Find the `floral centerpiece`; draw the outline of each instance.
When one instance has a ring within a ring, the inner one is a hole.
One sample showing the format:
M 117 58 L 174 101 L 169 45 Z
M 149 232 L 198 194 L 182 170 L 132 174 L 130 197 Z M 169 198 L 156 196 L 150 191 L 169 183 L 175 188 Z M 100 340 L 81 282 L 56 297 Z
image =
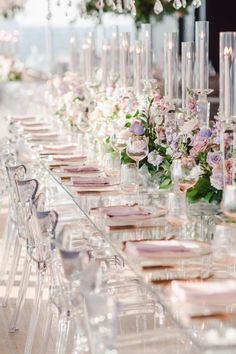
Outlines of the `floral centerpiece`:
M 0 56 L 0 81 L 4 82 L 9 81 L 17 81 L 22 80 L 24 66 L 20 61 L 14 60 L 14 59 L 10 57 Z

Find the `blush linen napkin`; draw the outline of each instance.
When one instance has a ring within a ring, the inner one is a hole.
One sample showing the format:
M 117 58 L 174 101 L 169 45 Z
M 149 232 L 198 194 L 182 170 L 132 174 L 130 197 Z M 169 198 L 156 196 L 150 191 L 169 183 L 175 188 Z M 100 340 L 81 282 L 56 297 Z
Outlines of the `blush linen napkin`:
M 133 256 L 138 256 L 146 258 L 163 258 L 174 257 L 179 258 L 182 254 L 184 258 L 184 256 L 192 253 L 192 252 L 195 247 L 199 247 L 198 244 L 192 243 L 191 242 L 187 243 L 175 240 L 167 240 L 169 241 L 161 240 L 148 240 L 144 241 L 137 242 L 133 241 L 125 243 L 125 252 Z
M 53 156 L 53 161 L 51 162 L 62 163 L 72 163 L 76 162 L 80 163 L 86 159 L 86 155 L 72 154 L 65 155 L 65 154 L 60 154 Z
M 63 172 L 68 173 L 93 173 L 98 172 L 100 171 L 98 167 L 94 165 L 80 165 L 82 166 L 72 167 L 65 167 L 63 168 Z
M 139 220 L 143 220 L 148 219 L 154 216 L 155 216 L 154 211 L 155 210 L 151 207 L 142 206 L 136 204 L 132 205 L 125 205 L 111 206 L 99 208 L 99 213 L 105 218 L 107 218 L 118 221 L 133 219 Z
M 98 176 L 94 177 L 85 177 L 81 176 L 79 177 L 72 177 L 71 181 L 72 181 L 73 186 L 78 187 L 98 187 L 109 186 L 109 179 L 105 177 Z
M 236 303 L 236 280 L 224 280 L 219 280 L 204 282 L 189 282 L 173 281 L 170 289 L 172 297 L 182 302 L 187 302 L 193 304 L 206 302 L 208 306 L 209 305 L 221 305 L 223 304 L 228 305 Z
M 78 145 L 72 144 L 48 144 L 43 146 L 44 150 L 49 151 L 62 153 L 63 154 L 65 152 L 71 152 L 76 150 L 77 146 Z

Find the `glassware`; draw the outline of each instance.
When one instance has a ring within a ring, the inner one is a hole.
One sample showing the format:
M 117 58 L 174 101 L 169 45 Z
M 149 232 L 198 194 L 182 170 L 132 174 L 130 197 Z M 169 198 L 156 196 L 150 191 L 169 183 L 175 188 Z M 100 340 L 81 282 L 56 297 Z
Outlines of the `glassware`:
M 104 171 L 106 175 L 112 179 L 114 179 L 114 182 L 120 183 L 120 177 L 121 165 L 120 156 L 116 153 L 106 153 L 104 157 Z
M 178 189 L 184 192 L 185 192 L 195 184 L 199 176 L 199 173 L 196 166 L 196 162 L 192 159 L 190 160 L 187 158 L 183 158 L 181 159 L 175 159 L 172 164 L 171 170 L 171 174 L 172 182 L 174 183 L 175 189 Z
M 95 293 L 86 296 L 86 306 L 88 318 L 90 333 L 92 352 L 95 354 L 117 354 L 116 348 L 116 328 L 117 306 L 114 298 L 109 295 Z
M 127 144 L 127 142 L 119 133 L 115 132 L 111 135 L 111 139 L 110 141 L 111 145 L 114 149 L 114 150 L 118 152 L 121 158 L 121 155 L 122 151 L 126 148 Z
M 127 144 L 126 151 L 127 155 L 133 160 L 136 161 L 137 167 L 137 171 L 139 168 L 139 162 L 146 158 L 147 154 L 148 156 L 149 149 L 148 144 L 148 140 L 146 136 L 132 136 L 134 137 L 130 137 Z
M 121 189 L 125 192 L 133 192 L 137 191 L 138 187 L 138 177 L 137 168 L 135 163 L 129 163 L 127 164 L 122 164 L 121 167 Z
M 143 46 L 142 53 L 142 62 L 143 68 L 142 66 L 143 71 L 142 74 L 143 80 L 149 81 L 152 77 L 152 45 L 151 41 L 152 37 L 151 28 L 151 24 L 141 24 L 141 34 Z
M 120 83 L 121 87 L 129 87 L 130 79 L 130 33 L 126 32 L 122 32 L 120 36 Z
M 221 206 L 223 213 L 233 221 L 236 222 L 236 185 L 226 185 L 223 192 L 223 197 L 222 201 Z
M 197 21 L 196 24 L 195 30 L 196 30 L 195 34 L 196 42 L 196 57 L 195 78 L 195 88 L 202 91 L 209 88 L 209 22 L 205 21 Z
M 195 29 L 195 37 L 196 41 L 195 48 L 196 63 L 195 68 L 195 87 L 194 91 L 198 96 L 198 101 L 197 103 L 198 107 L 200 127 L 209 127 L 210 104 L 207 96 L 213 92 L 209 87 L 209 22 L 205 21 L 197 21 Z
M 165 33 L 164 42 L 164 67 L 165 89 L 165 97 L 170 103 L 174 103 L 178 98 L 178 33 L 176 32 L 172 32 L 170 33 Z
M 223 119 L 227 122 L 231 117 L 235 117 L 236 113 L 236 104 L 234 98 L 236 94 L 236 83 L 235 79 L 236 69 L 236 63 L 235 65 L 236 56 L 235 52 L 236 48 L 236 32 L 221 32 L 220 35 L 220 114 Z
M 192 42 L 182 42 L 182 107 L 183 109 L 187 109 L 187 104 L 188 90 L 193 88 L 194 74 L 194 43 Z

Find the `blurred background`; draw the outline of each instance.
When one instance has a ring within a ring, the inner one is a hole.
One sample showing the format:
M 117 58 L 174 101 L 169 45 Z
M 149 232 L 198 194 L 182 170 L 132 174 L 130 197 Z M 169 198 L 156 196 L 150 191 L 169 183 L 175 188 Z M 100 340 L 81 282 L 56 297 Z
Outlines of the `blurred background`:
M 17 55 L 19 60 L 23 61 L 26 65 L 38 70 L 46 71 L 51 70 L 55 73 L 62 73 L 67 69 L 69 60 L 69 44 L 71 36 L 75 36 L 78 46 L 80 48 L 83 36 L 90 31 L 95 32 L 97 46 L 96 51 L 99 57 L 103 37 L 109 32 L 111 26 L 115 24 L 120 26 L 121 31 L 131 31 L 133 40 L 139 36 L 140 21 L 145 22 L 149 21 L 153 24 L 152 29 L 153 51 L 153 60 L 156 67 L 161 69 L 163 60 L 163 40 L 164 32 L 174 31 L 179 30 L 180 36 L 180 41 L 189 41 L 194 40 L 194 20 L 210 20 L 210 49 L 211 75 L 218 73 L 219 67 L 219 62 L 218 58 L 219 54 L 218 44 L 219 31 L 236 30 L 236 24 L 235 18 L 236 10 L 236 0 L 227 0 L 225 6 L 221 1 L 211 0 L 202 0 L 202 6 L 198 9 L 194 9 L 190 7 L 183 13 L 177 11 L 169 13 L 166 10 L 163 15 L 156 16 L 153 12 L 153 4 L 150 6 L 153 0 L 136 0 L 138 12 L 135 20 L 129 15 L 109 13 L 98 13 L 96 17 L 96 10 L 97 2 L 89 1 L 90 16 L 86 19 L 79 17 L 78 6 L 79 0 L 25 0 L 27 1 L 17 0 L 21 2 L 20 6 L 12 11 L 4 13 L 0 20 L 0 30 L 6 30 L 15 31 L 18 37 L 17 46 Z M 222 17 L 222 6 L 224 6 L 224 15 Z

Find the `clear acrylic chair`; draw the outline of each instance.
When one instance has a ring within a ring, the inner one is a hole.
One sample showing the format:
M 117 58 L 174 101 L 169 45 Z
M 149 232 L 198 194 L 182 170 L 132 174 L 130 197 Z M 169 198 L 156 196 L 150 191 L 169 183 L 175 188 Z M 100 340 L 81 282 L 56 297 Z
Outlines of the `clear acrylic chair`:
M 66 226 L 57 237 L 57 245 L 61 258 L 64 275 L 64 281 L 67 285 L 67 294 L 68 314 L 67 318 L 60 318 L 64 326 L 59 327 L 58 343 L 63 337 L 63 345 L 59 354 L 66 353 L 68 335 L 70 323 L 75 323 L 75 337 L 74 352 L 82 353 L 87 352 L 97 347 L 96 342 L 92 339 L 99 326 L 94 326 L 92 317 L 98 315 L 93 312 L 92 302 L 98 302 L 101 304 L 96 306 L 97 311 L 104 309 L 106 305 L 113 304 L 114 314 L 116 318 L 116 326 L 121 316 L 133 315 L 138 323 L 143 322 L 143 327 L 136 325 L 139 330 L 145 327 L 145 321 L 144 316 L 149 316 L 151 311 L 156 324 L 163 322 L 163 307 L 147 295 L 138 281 L 135 275 L 126 277 L 124 262 L 121 257 L 110 250 L 109 256 L 107 246 L 102 257 L 102 250 L 94 252 L 86 239 L 84 238 L 85 234 L 81 232 L 74 233 L 69 226 Z M 112 351 L 114 349 L 112 343 L 114 340 L 114 321 L 107 321 L 106 324 L 112 327 L 106 328 L 109 334 L 105 341 Z M 125 297 L 127 301 L 122 303 L 122 310 L 119 317 L 115 310 L 117 303 L 121 310 L 121 301 L 118 301 Z M 105 353 L 104 348 L 100 349 L 100 353 Z M 98 260 L 93 256 L 99 254 Z M 97 342 L 101 339 L 98 335 Z M 106 323 L 101 323 L 102 327 Z M 116 273 L 120 275 L 115 277 Z M 104 244 L 100 244 L 102 248 Z M 123 272 L 125 276 L 122 277 Z
M 27 232 L 28 234 L 27 225 L 27 220 L 30 207 L 36 195 L 38 188 L 38 181 L 34 179 L 30 180 L 18 180 L 15 175 L 14 197 L 14 201 L 16 221 L 16 234 L 14 247 L 13 254 L 13 261 L 11 265 L 7 282 L 6 287 L 5 294 L 2 303 L 3 306 L 6 306 L 12 289 L 14 284 L 15 278 L 19 264 L 20 259 L 22 252 L 22 247 L 26 246 Z
M 58 220 L 58 214 L 54 211 L 37 212 L 37 211 L 33 205 L 31 217 L 29 221 L 30 229 L 30 236 L 27 249 L 28 254 L 34 263 L 36 270 L 37 277 L 35 295 L 31 315 L 26 341 L 24 353 L 29 354 L 31 353 L 39 316 L 45 285 L 46 276 L 52 271 L 51 263 L 53 262 L 52 257 L 53 250 L 55 246 L 55 231 Z
M 7 221 L 6 230 L 3 242 L 3 255 L 0 268 L 0 280 L 3 280 L 9 265 L 9 274 L 7 283 L 6 292 L 2 305 L 6 307 L 7 303 L 8 297 L 12 287 L 12 279 L 14 280 L 15 275 L 19 260 L 20 254 L 20 245 L 17 237 L 18 231 L 18 227 L 17 212 L 20 210 L 17 208 L 17 204 L 19 201 L 19 197 L 17 192 L 16 183 L 16 179 L 23 179 L 26 173 L 26 169 L 24 165 L 17 166 L 6 166 L 7 177 L 8 181 L 9 205 L 8 219 Z M 10 255 L 13 248 L 13 255 L 11 258 Z

